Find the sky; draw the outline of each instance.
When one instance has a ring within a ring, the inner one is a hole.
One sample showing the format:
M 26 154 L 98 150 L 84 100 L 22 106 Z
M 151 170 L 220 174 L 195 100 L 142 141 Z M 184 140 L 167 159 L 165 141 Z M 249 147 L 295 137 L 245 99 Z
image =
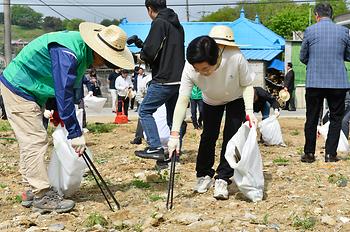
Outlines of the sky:
M 104 19 L 120 19 L 126 17 L 129 22 L 138 22 L 151 21 L 144 6 L 144 0 L 40 0 L 10 0 L 12 4 L 14 3 L 18 4 L 23 3 L 43 4 L 43 2 L 49 5 L 52 4 L 58 4 L 69 5 L 67 6 L 51 6 L 57 11 L 64 16 L 70 19 L 75 18 L 80 18 L 87 21 L 99 23 Z M 222 4 L 228 4 L 234 2 L 239 2 L 236 0 L 187 0 L 189 4 L 205 4 L 200 6 L 190 6 L 189 9 L 190 21 L 199 20 L 201 16 L 215 11 L 224 6 L 225 5 L 217 6 L 204 5 L 213 3 Z M 182 4 L 185 6 L 169 6 L 169 8 L 173 8 L 179 17 L 180 21 L 187 21 L 186 12 L 186 0 L 168 0 L 166 4 Z M 46 6 L 29 6 L 36 11 L 41 13 L 45 16 L 52 16 L 64 18 Z M 73 6 L 78 4 L 82 5 L 91 4 L 113 4 L 140 5 L 142 6 L 134 7 L 91 7 Z M 4 11 L 1 4 L 0 11 Z

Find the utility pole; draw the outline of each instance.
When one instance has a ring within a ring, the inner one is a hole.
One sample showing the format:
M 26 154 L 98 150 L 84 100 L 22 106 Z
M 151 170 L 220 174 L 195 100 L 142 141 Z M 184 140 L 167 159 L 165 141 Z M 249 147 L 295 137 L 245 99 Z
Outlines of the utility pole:
M 6 67 L 9 64 L 12 59 L 11 42 L 11 23 L 10 4 L 10 0 L 5 0 L 3 1 L 4 15 L 4 47 Z
M 186 10 L 187 22 L 189 22 L 189 5 L 188 0 L 186 0 Z

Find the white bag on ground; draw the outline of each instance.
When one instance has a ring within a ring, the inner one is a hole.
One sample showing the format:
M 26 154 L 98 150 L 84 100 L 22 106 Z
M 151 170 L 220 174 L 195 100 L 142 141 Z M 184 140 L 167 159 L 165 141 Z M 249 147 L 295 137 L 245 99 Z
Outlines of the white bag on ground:
M 340 134 L 340 136 L 338 145 L 337 150 L 339 152 L 346 152 L 348 153 L 350 148 L 349 145 L 348 141 L 343 131 L 341 129 Z M 330 122 L 328 120 L 328 122 L 324 124 L 321 126 L 317 126 L 317 130 L 321 135 L 324 139 L 325 140 L 327 140 L 327 136 L 329 129 Z
M 94 96 L 93 96 L 88 95 L 84 97 L 84 102 L 85 106 L 87 109 L 92 110 L 98 113 L 100 113 L 103 109 L 103 107 L 105 103 L 107 100 L 107 98 L 98 97 Z
M 48 168 L 48 175 L 50 184 L 57 189 L 60 194 L 67 196 L 71 195 L 79 189 L 81 181 L 82 181 L 85 168 L 87 167 L 82 157 L 79 157 L 72 147 L 71 144 L 71 140 L 67 139 L 68 132 L 65 128 L 59 125 L 52 134 L 53 138 L 54 147 L 51 158 Z M 91 157 L 91 154 L 88 155 Z M 88 150 L 85 151 L 89 152 Z
M 286 146 L 283 140 L 282 135 L 281 128 L 276 116 L 273 115 L 264 120 L 261 121 L 258 126 L 264 142 L 264 144 L 269 145 L 275 145 Z
M 254 202 L 261 201 L 263 197 L 264 183 L 262 160 L 256 138 L 257 134 L 255 126 L 249 128 L 248 121 L 242 125 L 234 136 L 230 140 L 227 145 L 226 150 L 225 157 L 229 164 L 234 170 L 233 178 L 237 186 L 242 193 L 248 198 Z

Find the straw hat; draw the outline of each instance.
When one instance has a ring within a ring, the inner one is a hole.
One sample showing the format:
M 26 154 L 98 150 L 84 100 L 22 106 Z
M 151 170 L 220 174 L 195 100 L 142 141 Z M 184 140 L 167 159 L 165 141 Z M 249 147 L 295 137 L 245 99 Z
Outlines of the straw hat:
M 128 69 L 134 69 L 134 60 L 132 54 L 126 46 L 127 35 L 120 27 L 113 25 L 106 27 L 102 25 L 88 22 L 84 22 L 79 25 L 79 30 L 82 37 L 85 43 L 93 50 L 105 59 L 111 63 L 121 68 Z
M 224 25 L 218 25 L 213 27 L 209 33 L 209 36 L 213 38 L 216 42 L 216 43 L 228 46 L 236 46 L 236 47 L 240 46 L 235 43 L 233 30 L 229 27 Z
M 279 98 L 284 102 L 288 101 L 290 99 L 290 95 L 289 92 L 284 89 L 282 89 L 279 93 Z

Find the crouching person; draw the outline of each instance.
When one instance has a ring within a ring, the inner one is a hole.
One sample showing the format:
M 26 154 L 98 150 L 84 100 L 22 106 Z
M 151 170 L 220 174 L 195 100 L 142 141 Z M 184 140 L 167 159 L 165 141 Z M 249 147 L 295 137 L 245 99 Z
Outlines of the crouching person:
M 1 82 L 1 89 L 9 121 L 19 143 L 20 155 L 20 170 L 24 183 L 31 187 L 23 193 L 23 205 L 28 207 L 33 206 L 33 210 L 41 212 L 48 212 L 55 211 L 59 213 L 66 212 L 75 207 L 74 201 L 64 199 L 51 187 L 48 179 L 47 168 L 44 161 L 44 157 L 48 147 L 47 133 L 43 124 L 43 108 L 48 98 L 56 98 L 59 115 L 63 121 L 68 132 L 68 139 L 71 139 L 72 145 L 79 156 L 85 149 L 85 140 L 76 117 L 73 99 L 73 86 L 79 86 L 85 71 L 89 66 L 98 67 L 106 65 L 122 67 L 128 69 L 134 69 L 133 56 L 125 46 L 127 37 L 124 31 L 116 26 L 105 27 L 101 25 L 86 22 L 79 25 L 80 32 L 59 32 L 44 34 L 27 45 L 8 66 L 0 77 Z
M 194 39 L 188 46 L 186 55 L 187 59 L 182 75 L 181 84 L 179 92 L 179 97 L 175 109 L 171 134 L 168 145 L 169 152 L 170 156 L 175 149 L 178 154 L 180 147 L 179 136 L 180 126 L 185 116 L 187 106 L 191 93 L 192 88 L 195 84 L 202 90 L 203 104 L 203 130 L 200 141 L 196 165 L 197 179 L 197 183 L 193 190 L 199 193 L 204 193 L 212 186 L 215 172 L 213 168 L 215 157 L 215 147 L 220 131 L 221 121 L 225 110 L 225 124 L 223 134 L 223 140 L 220 158 L 220 163 L 216 171 L 214 197 L 221 200 L 228 199 L 228 190 L 227 186 L 231 183 L 230 179 L 233 175 L 234 170 L 229 165 L 225 158 L 226 145 L 245 120 L 247 113 L 252 123 L 256 123 L 256 119 L 253 113 L 253 100 L 254 92 L 252 84 L 254 77 L 250 72 L 248 67 L 248 63 L 244 58 L 238 47 L 234 42 L 233 31 L 228 26 L 214 26 L 208 36 L 201 36 Z

